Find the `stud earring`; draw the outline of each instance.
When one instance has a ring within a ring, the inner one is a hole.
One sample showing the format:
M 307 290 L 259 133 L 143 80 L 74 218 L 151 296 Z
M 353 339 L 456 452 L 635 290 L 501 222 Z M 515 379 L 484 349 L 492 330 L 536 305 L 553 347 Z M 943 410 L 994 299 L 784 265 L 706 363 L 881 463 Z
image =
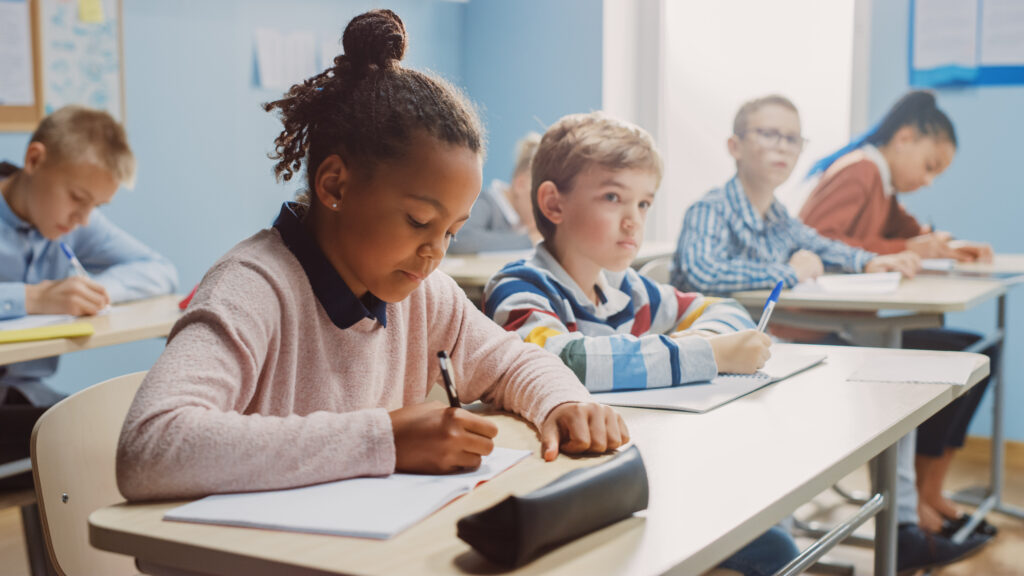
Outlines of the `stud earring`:
M 338 205 L 337 203 L 332 203 L 332 209 L 337 209 Z

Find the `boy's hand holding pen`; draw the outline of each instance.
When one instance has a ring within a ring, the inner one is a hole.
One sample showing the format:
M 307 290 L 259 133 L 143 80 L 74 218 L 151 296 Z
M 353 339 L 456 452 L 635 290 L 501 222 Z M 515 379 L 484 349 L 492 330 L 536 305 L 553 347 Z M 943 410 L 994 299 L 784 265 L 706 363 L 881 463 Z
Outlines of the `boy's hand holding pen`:
M 72 275 L 62 280 L 48 280 L 35 284 L 25 284 L 25 306 L 27 314 L 69 314 L 77 316 L 94 315 L 110 304 L 110 299 L 104 287 L 90 278 L 84 268 L 68 245 L 62 242 L 59 247 L 71 266 Z

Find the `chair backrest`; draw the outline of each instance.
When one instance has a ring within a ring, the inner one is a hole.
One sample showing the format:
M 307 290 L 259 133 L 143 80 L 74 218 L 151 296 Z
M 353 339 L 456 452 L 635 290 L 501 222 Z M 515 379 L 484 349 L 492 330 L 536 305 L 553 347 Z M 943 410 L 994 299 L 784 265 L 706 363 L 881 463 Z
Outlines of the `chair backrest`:
M 673 258 L 670 256 L 664 256 L 655 258 L 641 266 L 638 273 L 656 282 L 665 284 L 670 282 L 670 275 Z
M 88 516 L 97 509 L 123 501 L 116 484 L 115 459 L 119 434 L 131 402 L 146 373 L 139 372 L 105 381 L 85 389 L 61 401 L 43 414 L 34 427 L 31 439 L 31 454 L 36 493 L 47 549 L 53 564 L 61 574 L 102 574 L 106 575 L 137 574 L 133 558 L 94 549 L 90 546 L 88 535 Z

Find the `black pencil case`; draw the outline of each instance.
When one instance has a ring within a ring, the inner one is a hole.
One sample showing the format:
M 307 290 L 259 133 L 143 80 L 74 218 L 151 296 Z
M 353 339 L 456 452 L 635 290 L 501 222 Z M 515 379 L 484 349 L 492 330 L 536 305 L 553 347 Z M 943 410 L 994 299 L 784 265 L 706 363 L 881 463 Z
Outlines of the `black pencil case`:
M 509 567 L 519 566 L 562 544 L 628 517 L 648 507 L 648 484 L 646 472 L 639 450 L 633 446 L 608 461 L 593 467 L 577 469 L 526 495 L 510 497 L 490 508 L 464 517 L 457 522 L 457 535 L 492 562 Z

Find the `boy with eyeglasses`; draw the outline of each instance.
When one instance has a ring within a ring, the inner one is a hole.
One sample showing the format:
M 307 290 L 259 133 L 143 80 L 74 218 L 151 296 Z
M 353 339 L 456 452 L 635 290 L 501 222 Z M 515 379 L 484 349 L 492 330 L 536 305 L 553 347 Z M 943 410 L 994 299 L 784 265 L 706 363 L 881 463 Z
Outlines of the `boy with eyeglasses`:
M 673 263 L 672 282 L 679 289 L 713 294 L 772 287 L 781 280 L 788 287 L 821 274 L 825 266 L 847 272 L 897 271 L 911 277 L 920 266 L 919 257 L 913 252 L 879 255 L 825 237 L 790 215 L 774 195 L 774 190 L 788 178 L 804 145 L 798 112 L 794 104 L 783 96 L 771 95 L 747 102 L 738 111 L 728 143 L 729 152 L 736 160 L 737 172 L 723 187 L 711 191 L 687 210 Z M 897 446 L 898 458 L 897 513 L 897 570 L 902 573 L 950 563 L 977 549 L 984 541 L 984 537 L 975 535 L 959 545 L 943 535 L 925 533 L 918 525 L 918 495 L 915 483 L 914 458 L 914 433 L 900 440 Z
M 919 267 L 918 257 L 909 253 L 880 256 L 824 237 L 792 216 L 775 197 L 774 190 L 790 176 L 804 144 L 798 112 L 791 100 L 779 95 L 770 95 L 744 103 L 734 119 L 733 135 L 728 139 L 728 151 L 736 159 L 737 172 L 724 186 L 711 191 L 687 210 L 673 263 L 672 284 L 682 290 L 709 293 L 728 293 L 741 290 L 771 288 L 781 280 L 787 288 L 821 275 L 826 267 L 845 272 L 870 272 L 897 271 L 911 277 Z

